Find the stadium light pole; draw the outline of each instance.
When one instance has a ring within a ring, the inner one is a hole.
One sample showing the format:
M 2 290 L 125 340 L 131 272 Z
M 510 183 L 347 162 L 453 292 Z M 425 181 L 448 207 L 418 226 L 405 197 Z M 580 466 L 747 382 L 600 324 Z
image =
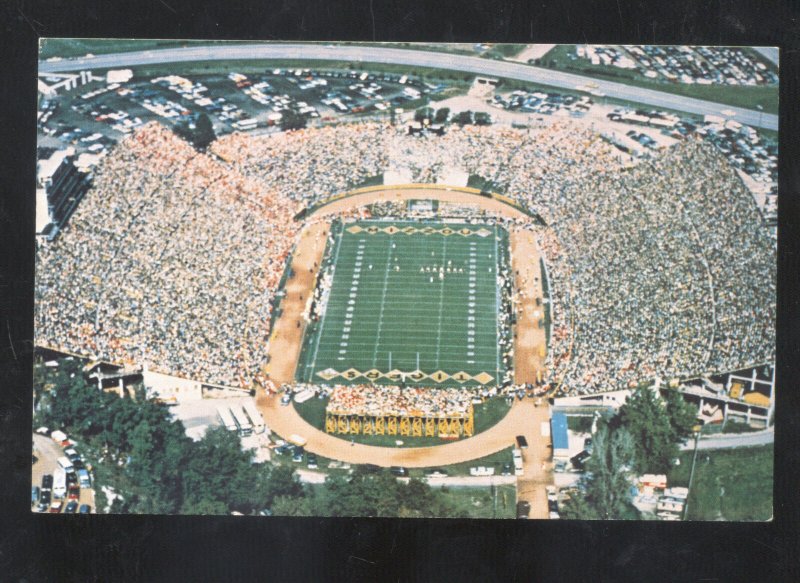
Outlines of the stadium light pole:
M 699 441 L 704 425 L 700 425 L 699 430 L 695 432 L 695 445 L 693 458 L 689 482 L 687 490 L 687 494 L 686 503 L 684 507 L 683 520 L 685 520 L 688 515 L 689 501 L 690 496 L 692 487 L 697 455 L 698 451 Z

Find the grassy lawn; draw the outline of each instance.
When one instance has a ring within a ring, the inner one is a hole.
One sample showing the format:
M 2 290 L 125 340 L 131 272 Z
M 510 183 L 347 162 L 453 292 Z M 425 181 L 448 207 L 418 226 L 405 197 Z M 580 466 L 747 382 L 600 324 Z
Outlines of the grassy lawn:
M 702 450 L 698 451 L 692 488 L 689 497 L 689 520 L 762 521 L 769 520 L 773 512 L 773 445 L 746 448 L 714 450 Z M 679 465 L 667 476 L 670 486 L 688 486 L 692 462 L 693 451 L 681 452 Z
M 593 420 L 593 416 L 587 416 L 569 415 L 567 418 L 567 425 L 569 430 L 581 433 L 589 433 L 591 430 Z
M 692 85 L 647 79 L 637 69 L 622 69 L 610 66 L 594 65 L 583 59 L 571 60 L 568 55 L 575 54 L 575 45 L 557 45 L 541 59 L 541 66 L 575 73 L 636 86 L 729 105 L 751 109 L 756 109 L 756 105 L 761 105 L 766 113 L 778 113 L 778 100 L 779 90 L 777 86 L 758 86 L 754 87 L 722 85 Z
M 483 518 L 487 519 L 496 518 L 500 519 L 509 518 L 515 518 L 516 491 L 513 485 L 506 486 L 474 488 L 454 488 L 442 487 L 441 491 L 450 503 L 458 509 L 469 515 L 470 518 Z
M 432 437 L 418 437 L 394 435 L 336 435 L 344 440 L 351 440 L 357 443 L 382 447 L 428 447 L 450 443 L 454 441 Z M 498 423 L 508 412 L 510 408 L 504 398 L 494 398 L 474 406 L 475 416 L 475 434 L 479 433 Z M 312 398 L 302 404 L 292 403 L 300 416 L 310 424 L 319 429 L 324 431 L 325 410 L 327 399 Z M 492 465 L 503 457 L 499 454 L 494 454 L 497 458 L 485 463 L 469 462 L 466 473 L 468 473 L 468 468 L 477 465 Z M 396 441 L 402 441 L 402 445 L 398 445 Z M 510 461 L 510 456 L 503 461 Z M 503 466 L 501 461 L 498 469 Z
M 505 59 L 516 56 L 525 49 L 526 45 L 524 44 L 497 44 L 480 56 L 487 58 Z

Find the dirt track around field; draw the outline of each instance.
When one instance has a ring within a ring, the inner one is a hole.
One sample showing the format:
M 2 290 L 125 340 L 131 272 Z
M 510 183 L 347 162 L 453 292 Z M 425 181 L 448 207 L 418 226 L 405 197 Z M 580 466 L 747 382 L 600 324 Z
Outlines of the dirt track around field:
M 325 248 L 330 225 L 324 221 L 310 225 L 303 230 L 293 255 L 291 267 L 293 274 L 288 280 L 284 288 L 286 293 L 280 305 L 282 312 L 276 321 L 270 338 L 269 361 L 265 368 L 268 378 L 277 385 L 292 382 L 301 351 L 306 322 L 302 317 L 308 298 L 312 296 Z
M 474 460 L 500 451 L 514 444 L 516 435 L 524 435 L 530 445 L 523 455 L 525 475 L 518 479 L 518 499 L 531 502 L 531 519 L 548 517 L 545 485 L 551 482 L 550 439 L 540 434 L 541 422 L 549 422 L 549 409 L 545 406 L 536 407 L 532 399 L 516 400 L 507 415 L 495 425 L 473 437 L 447 444 L 428 447 L 404 448 L 381 447 L 349 442 L 345 436 L 331 435 L 307 423 L 292 406 L 280 406 L 280 395 L 269 395 L 263 390 L 257 390 L 257 404 L 269 428 L 284 439 L 296 434 L 307 440 L 306 450 L 321 456 L 353 464 L 373 464 L 384 467 L 397 466 L 418 468 L 442 466 Z M 300 354 L 305 326 L 301 316 L 309 296 L 313 292 L 330 225 L 326 223 L 310 226 L 304 231 L 293 258 L 292 266 L 294 274 L 285 287 L 287 293 L 281 304 L 283 312 L 277 321 L 270 342 L 270 361 L 265 370 L 276 384 L 292 382 Z M 518 307 L 515 348 L 515 382 L 535 382 L 538 370 L 544 374 L 545 331 L 537 325 L 544 308 L 535 304 L 537 297 L 543 297 L 538 248 L 529 229 L 512 229 L 511 238 L 512 267 L 515 271 L 516 289 L 527 290 Z M 360 193 L 331 202 L 311 213 L 315 219 L 332 217 L 355 208 L 379 201 L 399 202 L 414 199 L 427 199 L 469 205 L 516 219 L 531 220 L 523 212 L 496 199 L 445 188 L 388 188 L 384 190 Z
M 298 414 L 293 405 L 281 406 L 279 395 L 266 396 L 263 391 L 259 391 L 257 403 L 267 425 L 271 430 L 285 437 L 295 434 L 307 439 L 306 450 L 321 456 L 353 464 L 375 464 L 383 467 L 398 466 L 420 468 L 464 462 L 491 454 L 513 445 L 516 435 L 527 434 L 531 429 L 532 412 L 534 405 L 532 400 L 516 401 L 506 416 L 495 425 L 471 438 L 429 447 L 378 447 L 349 441 L 346 436 L 335 436 L 313 427 Z M 401 441 L 403 436 L 396 436 Z
M 513 218 L 529 220 L 531 218 L 521 211 L 498 200 L 492 198 L 444 188 L 393 188 L 389 186 L 383 190 L 367 192 L 351 195 L 329 203 L 316 210 L 311 216 L 318 217 L 338 214 L 356 207 L 362 206 L 377 202 L 391 202 L 406 201 L 416 199 L 428 199 L 453 203 L 474 205 L 482 209 Z
M 542 278 L 539 253 L 532 232 L 526 229 L 516 228 L 510 234 L 512 269 L 515 275 L 515 289 L 519 300 L 514 306 L 516 317 L 514 353 L 515 384 L 534 383 L 545 376 L 546 337 L 544 327 L 539 325 L 544 317 Z

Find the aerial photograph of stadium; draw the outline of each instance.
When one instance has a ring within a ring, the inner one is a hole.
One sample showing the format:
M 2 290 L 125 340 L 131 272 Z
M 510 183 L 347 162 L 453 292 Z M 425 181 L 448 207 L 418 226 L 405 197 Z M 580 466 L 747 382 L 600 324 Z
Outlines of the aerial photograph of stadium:
M 689 521 L 770 521 L 773 515 L 779 54 L 777 48 L 717 46 L 276 42 L 42 38 L 38 72 L 34 401 L 31 512 L 49 513 Z

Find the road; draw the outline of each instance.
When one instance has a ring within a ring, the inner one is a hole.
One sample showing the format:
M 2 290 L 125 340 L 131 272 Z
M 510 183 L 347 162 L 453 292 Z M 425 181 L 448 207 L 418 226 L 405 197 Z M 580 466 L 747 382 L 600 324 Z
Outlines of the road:
M 313 60 L 379 63 L 445 69 L 492 77 L 503 77 L 571 90 L 590 82 L 594 84 L 595 90 L 609 97 L 645 104 L 657 108 L 666 108 L 701 115 L 719 115 L 722 110 L 734 111 L 736 121 L 749 125 L 778 130 L 778 116 L 654 90 L 517 63 L 462 55 L 386 47 L 287 43 L 283 44 L 240 44 L 228 46 L 207 46 L 163 49 L 98 55 L 90 58 L 65 59 L 55 62 L 39 62 L 40 73 L 115 68 L 181 62 L 272 59 L 285 60 Z
M 778 47 L 755 47 L 755 51 L 756 51 L 767 59 L 775 65 L 779 67 L 779 51 Z
M 514 485 L 517 480 L 515 476 L 451 476 L 439 478 L 430 478 L 425 480 L 431 487 L 486 487 L 504 485 Z M 313 484 L 323 484 L 327 475 L 325 472 L 302 469 L 298 469 L 296 472 L 301 482 Z M 396 478 L 401 482 L 408 482 L 411 478 Z
M 774 427 L 766 430 L 748 433 L 715 435 L 701 438 L 698 445 L 699 450 L 722 449 L 740 447 L 749 447 L 769 444 L 774 442 Z M 694 450 L 694 439 L 691 439 L 681 447 L 684 450 Z

